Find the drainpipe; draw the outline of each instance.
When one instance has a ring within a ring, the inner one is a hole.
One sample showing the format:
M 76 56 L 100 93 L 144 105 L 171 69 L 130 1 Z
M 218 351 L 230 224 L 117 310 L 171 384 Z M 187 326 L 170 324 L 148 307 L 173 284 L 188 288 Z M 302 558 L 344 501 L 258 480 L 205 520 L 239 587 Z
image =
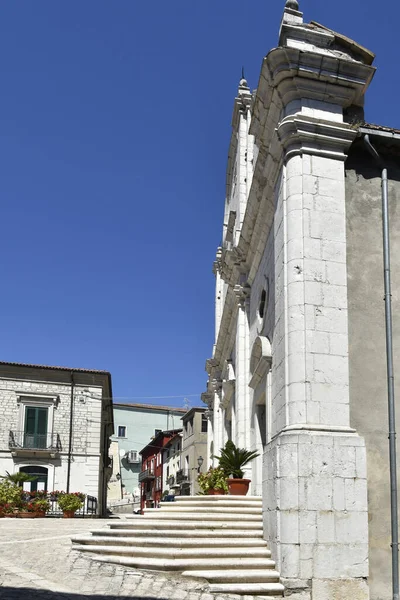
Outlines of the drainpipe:
M 387 170 L 380 156 L 369 140 L 368 133 L 363 138 L 367 148 L 382 169 L 381 179 L 382 199 L 383 243 L 384 281 L 385 320 L 386 338 L 387 374 L 388 404 L 389 440 L 390 477 L 391 499 L 391 537 L 392 559 L 392 600 L 399 600 L 399 560 L 398 551 L 399 547 L 398 532 L 397 482 L 396 451 L 395 410 L 394 383 L 393 356 L 392 319 L 391 296 L 390 255 L 389 222 L 388 197 L 388 183 Z
M 70 407 L 70 414 L 69 437 L 68 457 L 67 466 L 67 475 L 66 492 L 69 493 L 70 489 L 70 476 L 71 472 L 72 452 L 72 444 L 73 422 L 74 395 L 74 375 L 71 370 L 70 377 L 71 384 Z

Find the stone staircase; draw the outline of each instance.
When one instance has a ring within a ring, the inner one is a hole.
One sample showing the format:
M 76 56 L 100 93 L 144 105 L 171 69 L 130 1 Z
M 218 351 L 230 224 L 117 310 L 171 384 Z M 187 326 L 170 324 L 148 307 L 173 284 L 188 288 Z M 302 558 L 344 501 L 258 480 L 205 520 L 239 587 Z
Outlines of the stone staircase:
M 163 503 L 160 509 L 146 509 L 143 516 L 126 516 L 126 520 L 114 520 L 109 523 L 109 529 L 94 530 L 90 536 L 73 537 L 74 549 L 95 554 L 96 560 L 115 563 L 140 569 L 178 571 L 184 576 L 206 579 L 209 583 L 208 592 L 257 595 L 281 597 L 284 589 L 267 545 L 263 539 L 261 498 L 252 496 L 180 496 L 172 503 Z

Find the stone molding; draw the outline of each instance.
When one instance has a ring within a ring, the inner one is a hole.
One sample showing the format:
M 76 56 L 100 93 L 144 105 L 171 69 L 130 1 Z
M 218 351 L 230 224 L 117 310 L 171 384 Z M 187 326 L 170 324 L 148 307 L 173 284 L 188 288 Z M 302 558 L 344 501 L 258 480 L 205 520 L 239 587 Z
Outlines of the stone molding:
M 250 372 L 252 376 L 248 385 L 255 390 L 262 380 L 271 368 L 272 360 L 272 350 L 271 345 L 267 337 L 263 336 L 258 336 L 253 345 L 250 358 Z
M 248 283 L 244 283 L 243 285 L 237 284 L 234 286 L 233 291 L 238 303 L 238 305 L 241 309 L 245 309 L 250 299 L 251 288 Z
M 347 157 L 346 153 L 357 135 L 357 130 L 353 129 L 349 124 L 343 123 L 334 123 L 300 115 L 292 115 L 283 119 L 278 126 L 277 131 L 278 138 L 281 143 L 285 153 L 285 160 L 296 154 L 307 154 L 329 158 L 332 158 L 344 161 Z

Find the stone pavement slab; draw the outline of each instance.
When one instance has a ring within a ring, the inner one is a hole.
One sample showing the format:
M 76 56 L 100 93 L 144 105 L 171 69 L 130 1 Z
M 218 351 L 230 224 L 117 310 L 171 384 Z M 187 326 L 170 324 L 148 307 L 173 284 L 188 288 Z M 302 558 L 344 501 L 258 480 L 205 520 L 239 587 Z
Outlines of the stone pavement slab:
M 207 582 L 203 580 L 183 578 L 179 574 L 144 571 L 99 562 L 72 549 L 71 536 L 88 532 L 94 529 L 106 528 L 106 520 L 49 518 L 43 519 L 12 519 L 2 518 L 0 522 L 0 600 L 97 600 L 107 598 L 111 600 L 243 600 L 242 596 L 232 595 L 211 594 L 207 592 Z M 246 600 L 256 600 L 256 597 L 246 596 Z

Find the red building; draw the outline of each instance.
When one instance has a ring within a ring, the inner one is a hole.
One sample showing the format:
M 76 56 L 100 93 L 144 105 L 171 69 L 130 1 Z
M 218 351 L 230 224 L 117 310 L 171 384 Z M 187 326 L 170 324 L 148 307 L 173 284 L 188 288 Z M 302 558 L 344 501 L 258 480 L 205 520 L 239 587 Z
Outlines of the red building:
M 172 437 L 183 430 L 181 429 L 175 429 L 166 431 L 156 430 L 155 435 L 146 447 L 139 452 L 142 457 L 142 470 L 139 476 L 139 481 L 141 492 L 141 511 L 144 508 L 153 508 L 158 506 L 162 497 L 163 468 L 162 451 L 164 447 Z

